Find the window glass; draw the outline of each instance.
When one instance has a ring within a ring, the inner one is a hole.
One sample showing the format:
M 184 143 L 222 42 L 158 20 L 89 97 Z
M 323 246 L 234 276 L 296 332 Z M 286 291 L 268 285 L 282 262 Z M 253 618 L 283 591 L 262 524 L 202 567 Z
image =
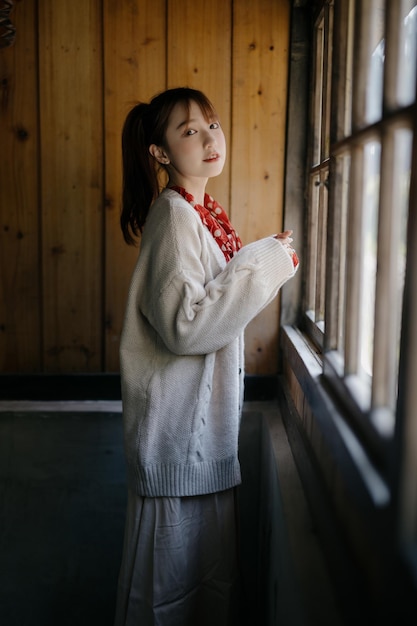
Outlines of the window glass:
M 368 72 L 366 94 L 366 110 L 365 115 L 367 123 L 372 123 L 380 119 L 382 114 L 383 90 L 384 67 L 385 55 L 384 23 L 385 13 L 383 0 L 376 0 L 378 1 L 371 3 L 375 5 L 369 20 L 369 39 L 370 43 L 368 63 Z
M 326 21 L 324 41 L 323 60 L 323 77 L 324 81 L 323 90 L 323 120 L 322 143 L 322 156 L 321 160 L 328 159 L 330 155 L 330 139 L 331 117 L 331 86 L 332 64 L 332 37 L 330 36 L 333 31 L 333 6 L 331 5 L 326 13 Z
M 326 250 L 327 228 L 328 196 L 328 167 L 322 169 L 318 183 L 318 220 L 317 243 L 316 291 L 315 298 L 315 320 L 319 325 L 320 330 L 324 330 L 325 304 L 326 274 Z
M 384 437 L 394 433 L 400 353 L 402 304 L 404 290 L 413 134 L 412 110 L 401 107 L 415 104 L 417 57 L 417 0 L 399 0 L 393 3 L 382 0 L 348 0 L 336 4 L 334 25 L 332 4 L 323 2 L 320 14 L 314 25 L 313 83 L 309 165 L 308 214 L 308 246 L 305 257 L 304 326 L 314 344 L 322 350 L 325 363 L 337 382 L 337 389 L 358 406 L 357 420 L 369 423 Z
M 399 41 L 399 49 L 398 70 L 397 74 L 398 80 L 397 90 L 398 104 L 404 106 L 408 105 L 414 100 L 416 92 L 416 75 L 417 53 L 417 4 L 416 0 L 402 0 Z
M 313 83 L 310 105 L 308 192 L 307 246 L 303 278 L 304 311 L 302 329 L 322 363 L 323 381 L 340 411 L 340 421 L 354 436 L 393 494 L 402 498 L 402 538 L 417 573 L 417 421 L 416 417 L 417 391 L 416 377 L 417 353 L 416 309 L 417 301 L 417 239 L 416 235 L 417 183 L 416 93 L 417 73 L 417 0 L 334 0 L 334 25 L 332 15 L 332 2 L 321 0 L 314 5 L 321 11 L 313 32 L 314 51 L 311 55 Z M 402 463 L 398 475 L 394 466 L 399 459 Z
M 362 233 L 361 250 L 362 256 L 360 314 L 360 369 L 359 374 L 372 375 L 373 334 L 374 324 L 376 271 L 378 224 L 378 213 L 381 148 L 379 142 L 373 141 L 366 144 L 364 150 L 364 182 L 362 212 Z
M 337 317 L 336 325 L 337 335 L 334 347 L 342 356 L 344 352 L 345 305 L 347 249 L 347 224 L 349 189 L 350 165 L 350 154 L 344 154 L 337 158 L 336 168 L 335 193 L 335 197 L 337 201 L 338 219 L 339 228 L 338 233 L 339 254 L 338 279 L 336 288 L 338 294 L 337 303 L 338 305 L 336 310 L 331 313 Z
M 375 425 L 382 434 L 393 434 L 395 422 L 400 352 L 400 335 L 407 249 L 407 233 L 412 145 L 412 129 L 399 125 L 387 125 L 383 138 L 381 157 L 381 173 L 378 230 L 378 244 L 376 276 L 374 338 L 372 397 L 373 420 Z
M 319 214 L 319 192 L 320 180 L 319 175 L 313 174 L 310 181 L 309 200 L 309 219 L 308 223 L 309 241 L 308 255 L 309 265 L 306 271 L 308 272 L 307 287 L 306 308 L 312 320 L 315 320 L 315 311 L 316 307 L 315 303 L 316 293 L 316 272 L 318 252 L 317 249 L 318 224 Z
M 322 114 L 324 97 L 323 93 L 324 77 L 324 70 L 323 66 L 324 58 L 324 18 L 322 13 L 316 26 L 314 44 L 315 51 L 314 62 L 314 92 L 313 115 L 313 140 L 312 161 L 313 165 L 318 164 L 321 158 L 322 130 L 322 122 L 323 124 Z
M 354 0 L 348 0 L 347 9 L 345 15 L 344 30 L 345 28 L 345 48 L 342 54 L 343 63 L 344 67 L 341 67 L 339 71 L 344 77 L 342 88 L 343 98 L 340 102 L 338 109 L 334 114 L 339 114 L 339 111 L 342 111 L 343 117 L 343 137 L 350 135 L 352 126 L 352 101 L 353 79 L 354 34 Z
M 396 218 L 398 221 L 398 243 L 396 247 L 396 272 L 394 276 L 397 291 L 396 296 L 398 304 L 398 310 L 396 322 L 396 353 L 395 358 L 397 375 L 395 379 L 395 388 L 397 384 L 399 357 L 400 333 L 401 326 L 402 308 L 405 274 L 407 247 L 407 230 L 409 199 L 411 164 L 413 133 L 408 129 L 401 129 L 396 132 L 395 141 L 396 183 L 398 189 L 398 193 L 396 198 L 397 204 Z
M 315 22 L 314 32 L 313 85 L 311 109 L 312 132 L 310 146 L 310 159 L 308 227 L 308 248 L 306 258 L 308 258 L 308 268 L 304 271 L 308 274 L 304 309 L 309 322 L 313 322 L 312 331 L 315 337 L 315 341 L 322 345 L 325 313 L 326 277 L 326 250 L 328 187 L 330 147 L 331 111 L 332 51 L 333 3 L 325 4 Z

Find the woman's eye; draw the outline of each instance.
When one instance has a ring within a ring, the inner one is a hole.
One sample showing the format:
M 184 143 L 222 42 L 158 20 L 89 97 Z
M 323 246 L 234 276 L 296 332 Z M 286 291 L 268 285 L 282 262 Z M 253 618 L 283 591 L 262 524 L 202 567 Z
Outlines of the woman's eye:
M 188 129 L 185 134 L 188 136 L 195 134 L 197 132 L 193 129 Z
M 213 129 L 217 129 L 221 126 L 220 125 L 218 122 L 214 122 L 210 124 L 210 128 Z

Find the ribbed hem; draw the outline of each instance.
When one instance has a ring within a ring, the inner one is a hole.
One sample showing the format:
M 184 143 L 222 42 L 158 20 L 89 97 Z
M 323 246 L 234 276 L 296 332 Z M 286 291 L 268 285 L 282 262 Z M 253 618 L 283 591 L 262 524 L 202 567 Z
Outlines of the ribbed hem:
M 128 467 L 128 475 L 130 487 L 140 495 L 150 497 L 177 497 L 194 496 L 217 492 L 232 488 L 241 483 L 240 465 L 236 457 L 232 457 L 219 461 L 203 462 L 190 465 L 161 464 L 143 467 Z
M 255 242 L 257 246 L 256 255 L 257 260 L 261 267 L 268 282 L 275 279 L 281 275 L 280 283 L 284 283 L 295 274 L 296 270 L 294 267 L 293 262 L 289 254 L 285 249 L 282 243 L 272 237 L 269 237 Z

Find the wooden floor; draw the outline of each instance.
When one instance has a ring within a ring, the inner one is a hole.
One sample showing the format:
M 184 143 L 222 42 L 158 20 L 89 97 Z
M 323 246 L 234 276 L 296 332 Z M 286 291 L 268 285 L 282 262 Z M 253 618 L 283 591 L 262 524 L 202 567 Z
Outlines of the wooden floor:
M 122 442 L 121 403 L 114 402 L 49 403 L 0 403 L 0 622 L 2 626 L 112 626 L 118 570 L 121 555 L 126 499 L 125 471 Z M 245 488 L 242 492 L 243 530 L 247 537 L 247 569 L 258 604 L 252 626 L 338 626 L 340 622 L 325 567 L 277 405 L 273 402 L 247 402 L 245 408 L 241 441 L 241 460 Z M 265 431 L 273 444 L 265 449 Z M 275 479 L 272 466 L 279 468 Z

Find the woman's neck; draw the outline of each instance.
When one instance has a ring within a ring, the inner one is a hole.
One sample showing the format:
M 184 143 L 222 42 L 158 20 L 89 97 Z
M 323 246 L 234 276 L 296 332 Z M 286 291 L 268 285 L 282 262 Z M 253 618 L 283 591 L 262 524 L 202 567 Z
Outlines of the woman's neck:
M 207 182 L 207 179 L 188 180 L 180 180 L 176 178 L 170 178 L 167 186 L 170 187 L 176 186 L 184 189 L 193 196 L 195 202 L 200 205 L 204 206 L 204 202 L 205 190 Z

